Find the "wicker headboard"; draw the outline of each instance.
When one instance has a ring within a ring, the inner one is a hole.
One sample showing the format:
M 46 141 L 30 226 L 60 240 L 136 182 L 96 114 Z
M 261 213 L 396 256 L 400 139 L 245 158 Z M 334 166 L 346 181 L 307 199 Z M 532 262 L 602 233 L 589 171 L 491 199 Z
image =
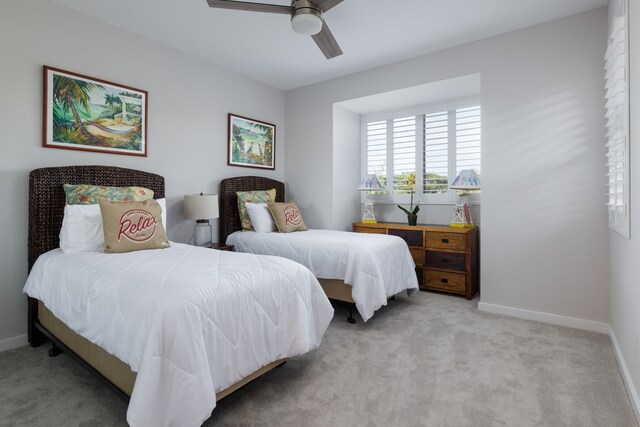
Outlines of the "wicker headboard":
M 140 186 L 154 190 L 154 198 L 165 198 L 164 178 L 156 174 L 130 169 L 108 166 L 69 166 L 42 168 L 31 171 L 29 178 L 29 222 L 28 245 L 28 265 L 30 271 L 38 256 L 59 246 L 59 235 L 64 214 L 65 198 L 63 184 L 87 184 L 111 186 Z
M 284 202 L 285 190 L 282 182 L 268 178 L 253 176 L 238 177 L 223 179 L 220 184 L 219 199 L 220 216 L 219 223 L 219 242 L 224 243 L 228 235 L 236 231 L 241 230 L 241 226 L 237 204 L 237 197 L 236 192 L 243 191 L 263 190 L 276 189 L 276 202 Z

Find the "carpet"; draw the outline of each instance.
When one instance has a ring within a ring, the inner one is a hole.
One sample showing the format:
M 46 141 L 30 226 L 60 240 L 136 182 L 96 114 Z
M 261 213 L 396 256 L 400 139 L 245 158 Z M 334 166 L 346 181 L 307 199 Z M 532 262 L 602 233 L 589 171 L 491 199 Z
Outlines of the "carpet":
M 335 316 L 318 350 L 293 359 L 219 402 L 206 426 L 330 426 L 334 425 L 375 426 L 603 426 L 638 427 L 607 336 L 476 311 L 477 301 L 467 301 L 459 297 L 421 292 L 413 298 L 398 297 L 376 313 L 369 322 L 346 323 L 347 307 L 337 302 Z M 76 362 L 64 354 L 52 359 L 47 356 L 48 344 L 36 349 L 25 347 L 0 353 L 0 426 L 23 426 L 28 425 L 125 426 L 126 404 Z

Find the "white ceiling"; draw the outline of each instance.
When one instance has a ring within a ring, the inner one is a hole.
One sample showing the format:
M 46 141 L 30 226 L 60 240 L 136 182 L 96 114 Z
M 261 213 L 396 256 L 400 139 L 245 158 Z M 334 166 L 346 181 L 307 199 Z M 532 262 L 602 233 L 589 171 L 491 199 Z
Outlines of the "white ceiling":
M 325 19 L 344 52 L 342 56 L 327 61 L 311 38 L 292 32 L 287 15 L 250 12 L 209 8 L 205 0 L 52 0 L 58 3 L 111 24 L 125 29 L 283 90 L 287 90 L 398 61 L 594 9 L 606 5 L 607 0 L 346 0 L 325 14 Z M 289 5 L 291 0 L 257 0 L 263 3 Z

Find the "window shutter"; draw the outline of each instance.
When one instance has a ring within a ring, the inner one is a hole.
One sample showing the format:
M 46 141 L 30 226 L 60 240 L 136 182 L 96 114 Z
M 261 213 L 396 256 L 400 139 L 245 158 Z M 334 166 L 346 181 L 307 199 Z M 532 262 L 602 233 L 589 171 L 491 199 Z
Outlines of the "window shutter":
M 386 185 L 387 163 L 387 121 L 375 121 L 366 124 L 366 164 L 367 174 L 375 174 L 384 186 Z
M 461 170 L 470 169 L 474 169 L 476 173 L 480 174 L 481 170 L 481 109 L 479 105 L 474 107 L 459 109 L 456 110 L 456 176 Z
M 393 183 L 394 193 L 399 194 L 409 194 L 412 190 L 415 191 L 416 168 L 416 120 L 415 116 L 393 119 Z
M 448 189 L 448 132 L 448 112 L 444 111 L 431 114 L 424 115 L 424 139 L 423 162 L 423 192 L 432 194 L 443 193 L 447 193 Z
M 627 57 L 627 35 L 625 9 L 625 2 L 622 2 L 622 10 L 618 12 L 613 20 L 605 57 L 605 73 L 606 107 L 605 114 L 607 131 L 606 136 L 606 156 L 608 194 L 609 226 L 629 238 L 629 223 L 628 200 L 629 194 L 628 179 L 629 175 L 628 162 L 628 109 L 626 71 Z

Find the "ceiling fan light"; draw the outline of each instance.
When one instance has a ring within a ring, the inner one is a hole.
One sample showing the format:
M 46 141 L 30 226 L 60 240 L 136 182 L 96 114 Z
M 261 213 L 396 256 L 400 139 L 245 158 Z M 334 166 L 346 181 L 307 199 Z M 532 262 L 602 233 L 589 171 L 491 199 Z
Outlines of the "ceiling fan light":
M 318 14 L 314 13 L 304 12 L 294 14 L 291 19 L 291 26 L 293 30 L 297 33 L 304 35 L 310 36 L 319 33 L 322 29 L 323 23 L 322 19 Z

